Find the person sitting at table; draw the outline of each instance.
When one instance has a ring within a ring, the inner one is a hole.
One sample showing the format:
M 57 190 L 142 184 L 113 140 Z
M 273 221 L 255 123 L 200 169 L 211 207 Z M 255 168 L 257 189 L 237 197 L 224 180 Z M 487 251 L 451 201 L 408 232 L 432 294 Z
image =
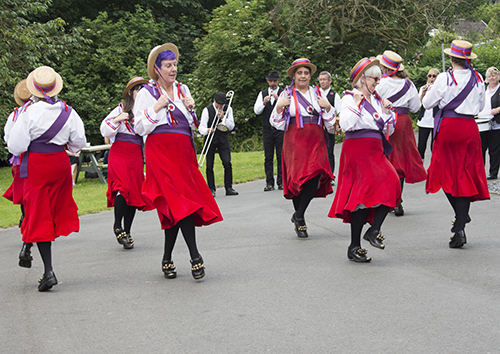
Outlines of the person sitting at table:
M 129 81 L 123 93 L 124 101 L 111 111 L 101 124 L 100 129 L 102 136 L 110 140 L 114 138 L 114 142 L 109 151 L 108 164 L 108 178 L 107 207 L 114 207 L 114 224 L 113 229 L 119 244 L 123 245 L 123 249 L 131 249 L 135 246 L 131 234 L 131 227 L 137 209 L 145 211 L 154 209 L 153 204 L 143 197 L 141 193 L 144 177 L 143 138 L 135 133 L 133 121 L 134 115 L 132 111 L 137 93 L 148 80 L 138 76 Z

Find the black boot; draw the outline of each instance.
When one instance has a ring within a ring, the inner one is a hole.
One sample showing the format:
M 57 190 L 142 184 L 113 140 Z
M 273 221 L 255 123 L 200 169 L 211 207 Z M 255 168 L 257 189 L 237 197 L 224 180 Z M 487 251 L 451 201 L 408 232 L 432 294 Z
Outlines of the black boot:
M 379 230 L 376 230 L 370 227 L 366 232 L 364 236 L 362 237 L 366 240 L 369 241 L 372 246 L 381 249 L 385 249 L 385 245 L 383 243 L 385 237 L 381 234 Z
M 304 218 L 297 218 L 295 212 L 292 216 L 291 221 L 294 223 L 295 227 L 295 231 L 298 237 L 301 238 L 307 238 L 308 236 L 306 223 Z
M 400 204 L 395 208 L 394 209 L 394 214 L 397 216 L 403 216 L 404 214 L 404 210 L 402 204 L 402 202 L 400 202 Z
M 165 278 L 170 279 L 176 278 L 176 268 L 171 260 L 163 260 L 162 265 L 162 269 L 164 273 Z
M 198 257 L 190 261 L 192 266 L 191 271 L 192 271 L 192 275 L 194 279 L 200 279 L 204 277 L 205 276 L 205 272 L 203 262 L 203 260 L 201 256 Z
M 370 262 L 371 258 L 366 256 L 367 252 L 366 249 L 363 249 L 359 246 L 355 246 L 353 247 L 349 247 L 348 249 L 347 256 L 349 260 L 352 260 L 356 262 Z
M 40 285 L 39 283 L 38 290 L 41 292 L 51 289 L 53 286 L 58 284 L 58 282 L 53 271 L 51 271 L 47 274 L 44 274 L 39 280 Z
M 452 248 L 460 248 L 465 244 L 467 243 L 466 236 L 464 230 L 461 230 L 457 232 L 450 238 L 449 247 Z
M 33 256 L 32 258 L 31 251 L 32 243 L 28 243 L 24 242 L 21 250 L 19 256 L 19 266 L 29 268 L 31 268 L 32 264 Z
M 127 243 L 123 244 L 124 249 L 133 249 L 134 247 L 134 241 L 132 237 L 131 238 L 131 234 L 127 234 Z

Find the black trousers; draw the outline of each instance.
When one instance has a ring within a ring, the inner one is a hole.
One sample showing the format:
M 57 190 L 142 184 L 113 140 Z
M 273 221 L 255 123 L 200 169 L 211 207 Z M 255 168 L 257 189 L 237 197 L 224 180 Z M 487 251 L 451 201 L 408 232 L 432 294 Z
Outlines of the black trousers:
M 265 157 L 264 165 L 266 177 L 266 185 L 274 185 L 274 170 L 273 166 L 274 156 L 274 152 L 276 149 L 277 167 L 277 185 L 282 186 L 282 151 L 284 132 L 270 127 L 263 127 L 263 141 Z
M 215 182 L 214 171 L 213 171 L 215 155 L 216 149 L 218 152 L 224 168 L 224 185 L 226 189 L 232 187 L 232 181 L 233 183 L 232 174 L 231 153 L 230 149 L 229 140 L 223 140 L 213 141 L 207 153 L 206 160 L 206 169 L 207 183 L 209 187 L 212 191 L 216 191 Z
M 418 136 L 418 150 L 420 154 L 422 159 L 424 159 L 426 147 L 427 145 L 427 141 L 430 135 L 431 139 L 431 143 L 430 147 L 432 152 L 433 142 L 433 128 L 429 128 L 419 127 Z
M 335 134 L 331 134 L 327 132 L 326 134 L 327 142 L 328 156 L 331 169 L 332 173 L 334 173 L 335 165 L 334 146 L 335 148 Z
M 482 152 L 484 163 L 486 162 L 486 150 L 489 150 L 490 164 L 489 175 L 494 177 L 498 176 L 499 169 L 500 165 L 500 130 L 492 130 L 488 131 L 480 132 L 481 142 L 482 148 Z

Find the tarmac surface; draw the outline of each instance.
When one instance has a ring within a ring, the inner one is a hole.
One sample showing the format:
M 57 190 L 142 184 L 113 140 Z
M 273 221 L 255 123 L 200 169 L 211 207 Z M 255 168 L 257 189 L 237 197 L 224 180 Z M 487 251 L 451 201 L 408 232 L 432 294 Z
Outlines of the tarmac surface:
M 499 226 L 500 195 L 492 194 L 491 200 L 472 203 L 470 214 L 473 220 L 466 228 L 468 243 L 461 249 L 449 249 L 448 244 L 453 213 L 443 193 L 425 194 L 425 182 L 405 186 L 403 195 L 405 215 L 401 217 L 389 214 L 383 226 L 387 249 L 379 250 L 362 241 L 373 261 L 365 265 L 347 260 L 346 253 L 350 240 L 350 225 L 327 217 L 334 195 L 313 200 L 306 214 L 309 239 L 297 239 L 290 219 L 293 209 L 291 201 L 285 200 L 281 191 L 263 192 L 264 180 L 233 186 L 241 195 L 227 198 L 220 188 L 216 199 L 224 218 L 224 222 L 197 229 L 198 246 L 206 264 L 206 277 L 198 282 L 191 278 L 189 256 L 183 237 L 179 235 L 173 256 L 178 274 L 177 279 L 164 279 L 161 267 L 164 237 L 155 211 L 137 213 L 132 230 L 136 248 L 125 251 L 116 241 L 112 231 L 113 211 L 81 217 L 81 231 L 53 242 L 53 265 L 59 284 L 45 294 L 37 291 L 38 279 L 44 271 L 37 248 L 33 248 L 34 261 L 31 270 L 17 266 L 21 244 L 19 228 L 1 229 L 0 296 L 3 304 L 0 322 L 0 353 L 365 353 L 500 353 L 500 274 L 498 261 L 500 249 Z

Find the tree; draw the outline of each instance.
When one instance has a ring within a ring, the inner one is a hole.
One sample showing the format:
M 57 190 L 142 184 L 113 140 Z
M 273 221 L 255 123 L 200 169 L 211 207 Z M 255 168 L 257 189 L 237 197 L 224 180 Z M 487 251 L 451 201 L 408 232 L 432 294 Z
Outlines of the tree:
M 147 58 L 152 48 L 166 42 L 176 42 L 176 37 L 166 32 L 163 24 L 159 24 L 154 21 L 151 11 L 145 11 L 138 5 L 134 13 L 125 13 L 123 17 L 115 21 L 109 19 L 107 13 L 101 13 L 95 20 L 83 19 L 78 30 L 85 34 L 86 43 L 84 47 L 79 50 L 71 51 L 70 55 L 61 64 L 60 74 L 65 81 L 65 89 L 61 97 L 74 107 L 84 121 L 87 139 L 93 144 L 101 144 L 103 140 L 99 128 L 102 121 L 107 115 L 122 99 L 122 93 L 127 82 L 135 76 L 141 76 L 147 79 Z
M 33 22 L 29 19 L 37 14 L 44 13 L 50 5 L 50 1 L 20 0 L 5 0 L 0 3 L 0 43 L 0 126 L 2 130 L 7 117 L 17 104 L 13 99 L 13 91 L 16 84 L 21 80 L 27 77 L 30 71 L 41 65 L 55 66 L 57 61 L 66 55 L 71 48 L 78 48 L 84 39 L 76 32 L 66 33 L 62 31 L 65 22 L 59 18 L 44 22 Z M 2 139 L 0 146 L 0 161 L 5 161 L 8 155 Z

